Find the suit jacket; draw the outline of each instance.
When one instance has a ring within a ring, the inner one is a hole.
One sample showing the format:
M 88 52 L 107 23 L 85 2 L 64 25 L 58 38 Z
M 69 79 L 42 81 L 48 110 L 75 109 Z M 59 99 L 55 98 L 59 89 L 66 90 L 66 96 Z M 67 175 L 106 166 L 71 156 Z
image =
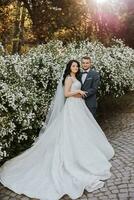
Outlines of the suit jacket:
M 98 72 L 94 69 L 90 69 L 90 70 L 87 75 L 85 80 L 83 84 L 82 81 L 82 72 L 80 72 L 79 79 L 80 80 L 82 85 L 81 90 L 89 92 L 87 93 L 87 97 L 83 97 L 85 100 L 86 105 L 90 108 L 96 107 L 98 106 L 96 98 L 96 95 L 99 83 L 100 83 L 100 76 Z

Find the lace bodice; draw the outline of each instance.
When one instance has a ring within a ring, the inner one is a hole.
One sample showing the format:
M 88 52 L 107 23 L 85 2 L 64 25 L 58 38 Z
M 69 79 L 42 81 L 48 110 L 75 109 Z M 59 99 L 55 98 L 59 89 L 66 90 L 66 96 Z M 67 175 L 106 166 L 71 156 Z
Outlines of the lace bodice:
M 71 91 L 73 91 L 81 89 L 81 82 L 77 79 L 74 78 L 70 76 L 66 77 L 69 78 L 71 78 L 73 81 L 71 88 Z

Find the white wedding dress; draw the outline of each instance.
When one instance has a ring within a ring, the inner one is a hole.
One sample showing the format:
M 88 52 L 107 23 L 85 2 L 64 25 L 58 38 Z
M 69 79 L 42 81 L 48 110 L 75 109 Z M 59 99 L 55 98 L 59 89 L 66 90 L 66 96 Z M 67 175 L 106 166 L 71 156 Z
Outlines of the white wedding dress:
M 71 199 L 77 199 L 82 195 L 85 188 L 89 193 L 104 186 L 104 180 L 110 178 L 111 174 L 110 169 L 112 166 L 109 160 L 115 155 L 114 149 L 108 141 L 104 133 L 88 109 L 83 99 L 82 98 L 68 97 L 61 112 L 46 131 L 41 136 L 39 140 L 28 149 L 17 156 L 5 162 L 0 169 L 0 180 L 2 184 L 15 192 L 19 194 L 25 194 L 25 195 L 33 198 L 37 198 L 41 200 L 58 200 L 67 193 Z M 77 90 L 81 88 L 81 83 L 75 78 L 72 85 L 71 90 Z

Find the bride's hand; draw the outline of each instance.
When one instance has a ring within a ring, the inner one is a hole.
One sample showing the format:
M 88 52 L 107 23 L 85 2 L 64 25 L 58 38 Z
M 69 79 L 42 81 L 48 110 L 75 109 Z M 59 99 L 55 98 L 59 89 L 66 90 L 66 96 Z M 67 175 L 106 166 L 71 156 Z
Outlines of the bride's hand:
M 77 98 L 82 98 L 82 95 L 81 94 L 77 94 L 73 96 Z
M 89 92 L 85 91 L 80 90 L 79 92 L 83 97 L 86 96 L 88 96 L 85 94 Z

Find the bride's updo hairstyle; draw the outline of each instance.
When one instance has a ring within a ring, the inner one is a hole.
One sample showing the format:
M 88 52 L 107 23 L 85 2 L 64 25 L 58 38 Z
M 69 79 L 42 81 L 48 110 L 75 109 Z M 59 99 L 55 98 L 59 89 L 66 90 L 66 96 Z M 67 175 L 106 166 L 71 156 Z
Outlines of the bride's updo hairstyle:
M 63 75 L 62 85 L 64 85 L 65 81 L 65 79 L 69 74 L 70 76 L 71 71 L 71 67 L 73 62 L 77 63 L 78 69 L 78 73 L 77 71 L 76 76 L 77 80 L 80 73 L 80 63 L 76 60 L 71 60 L 67 63 L 66 68 Z

